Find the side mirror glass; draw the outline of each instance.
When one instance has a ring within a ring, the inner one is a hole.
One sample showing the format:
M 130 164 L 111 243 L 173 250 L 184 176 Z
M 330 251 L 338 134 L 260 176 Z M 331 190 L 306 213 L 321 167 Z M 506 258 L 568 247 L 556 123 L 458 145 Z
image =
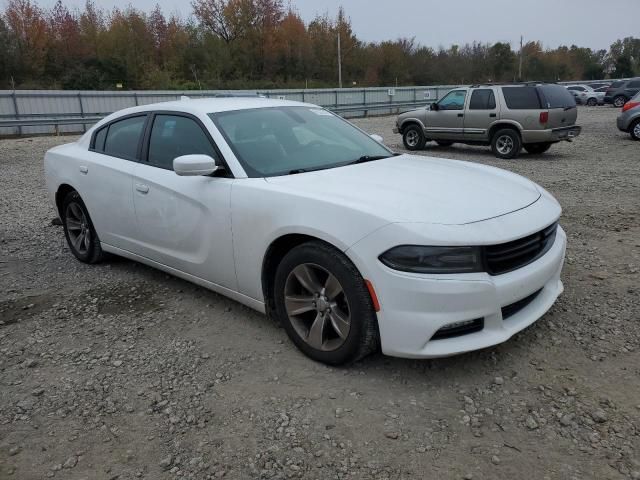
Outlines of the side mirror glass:
M 178 157 L 173 160 L 173 168 L 176 174 L 180 176 L 204 176 L 209 175 L 221 169 L 221 167 L 217 166 L 214 159 L 208 155 L 198 154 L 191 154 Z
M 383 144 L 384 140 L 383 137 L 377 134 L 372 134 L 369 136 L 377 142 Z

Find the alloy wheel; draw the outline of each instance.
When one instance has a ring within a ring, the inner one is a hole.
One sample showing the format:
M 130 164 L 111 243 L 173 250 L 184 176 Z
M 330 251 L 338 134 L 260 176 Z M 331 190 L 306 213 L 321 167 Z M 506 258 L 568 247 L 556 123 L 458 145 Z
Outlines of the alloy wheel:
M 502 135 L 497 139 L 496 144 L 496 148 L 499 153 L 503 155 L 508 155 L 512 151 L 514 147 L 514 143 L 512 138 L 508 135 Z
M 405 136 L 406 142 L 408 146 L 413 147 L 417 146 L 419 141 L 419 134 L 415 130 L 411 130 L 407 132 Z
M 324 351 L 332 351 L 341 347 L 347 339 L 351 326 L 351 311 L 344 289 L 336 277 L 324 268 L 315 264 L 305 263 L 299 265 L 292 270 L 285 281 L 285 309 L 292 326 L 303 341 L 313 348 Z
M 72 202 L 67 205 L 65 216 L 65 221 L 70 241 L 76 251 L 82 255 L 86 254 L 90 248 L 91 236 L 90 227 L 86 216 L 81 206 L 76 202 Z
M 634 125 L 633 133 L 635 137 L 640 139 L 640 122 L 637 122 L 635 126 Z
M 626 102 L 624 98 L 622 97 L 616 97 L 614 100 L 614 105 L 619 108 L 623 106 Z

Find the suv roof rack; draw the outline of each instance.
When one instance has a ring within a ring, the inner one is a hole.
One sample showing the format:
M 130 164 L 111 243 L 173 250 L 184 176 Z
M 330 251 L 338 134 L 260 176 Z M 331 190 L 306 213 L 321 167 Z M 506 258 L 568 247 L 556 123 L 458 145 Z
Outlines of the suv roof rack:
M 469 88 L 477 88 L 483 86 L 532 86 L 544 84 L 556 84 L 556 82 L 536 81 L 525 81 L 521 82 L 487 82 L 475 84 L 470 85 Z

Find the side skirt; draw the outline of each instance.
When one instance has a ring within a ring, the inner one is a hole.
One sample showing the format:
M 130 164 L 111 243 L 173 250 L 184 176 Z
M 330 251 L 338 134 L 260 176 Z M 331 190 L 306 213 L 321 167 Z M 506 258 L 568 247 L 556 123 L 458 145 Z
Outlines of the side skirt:
M 179 270 L 125 250 L 101 242 L 101 246 L 104 251 L 141 263 L 165 272 L 182 279 L 198 285 L 227 297 L 259 312 L 265 314 L 266 311 L 264 303 L 245 295 L 227 288 Z

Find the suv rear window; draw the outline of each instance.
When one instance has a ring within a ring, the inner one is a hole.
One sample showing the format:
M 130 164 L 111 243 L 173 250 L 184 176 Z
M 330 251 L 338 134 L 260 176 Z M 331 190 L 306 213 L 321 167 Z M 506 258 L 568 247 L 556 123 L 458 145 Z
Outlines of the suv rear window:
M 565 88 L 559 85 L 541 85 L 537 87 L 540 91 L 543 103 L 544 103 L 548 109 L 574 107 L 576 104 L 574 96 Z
M 502 87 L 502 90 L 508 109 L 540 109 L 541 105 L 539 97 L 536 88 L 537 87 L 516 86 L 512 87 Z M 571 95 L 566 89 L 562 89 L 569 95 Z

